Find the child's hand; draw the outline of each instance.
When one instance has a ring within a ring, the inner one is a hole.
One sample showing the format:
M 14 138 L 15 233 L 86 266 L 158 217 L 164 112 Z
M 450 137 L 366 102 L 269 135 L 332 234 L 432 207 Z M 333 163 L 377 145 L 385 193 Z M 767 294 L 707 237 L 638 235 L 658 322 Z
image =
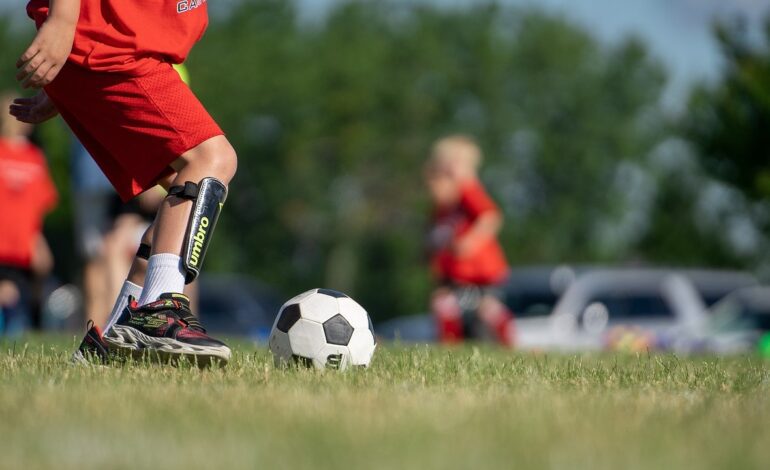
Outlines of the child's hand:
M 20 121 L 31 124 L 37 124 L 45 121 L 57 115 L 58 112 L 55 106 L 44 91 L 41 90 L 38 94 L 31 98 L 18 98 L 14 100 L 9 109 L 10 114 Z
M 456 256 L 460 258 L 471 256 L 488 241 L 494 238 L 501 228 L 502 222 L 502 218 L 497 211 L 487 211 L 479 216 L 468 231 L 456 240 L 453 246 L 453 250 Z
M 16 78 L 23 88 L 40 88 L 51 83 L 64 65 L 71 51 L 76 27 L 76 22 L 69 21 L 52 15 L 42 25 L 32 43 L 21 56 L 16 64 L 18 71 Z

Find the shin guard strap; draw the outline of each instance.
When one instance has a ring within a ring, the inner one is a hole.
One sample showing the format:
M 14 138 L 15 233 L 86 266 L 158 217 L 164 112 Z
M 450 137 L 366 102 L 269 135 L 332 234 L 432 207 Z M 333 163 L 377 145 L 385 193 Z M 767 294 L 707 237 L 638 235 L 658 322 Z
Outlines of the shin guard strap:
M 168 192 L 168 196 L 173 197 L 178 197 L 182 199 L 192 200 L 196 200 L 198 196 L 199 192 L 199 185 L 193 182 L 188 181 L 183 185 L 174 186 L 170 187 Z
M 151 254 L 151 247 L 149 244 L 141 243 L 139 246 L 138 251 L 137 249 L 136 257 L 141 259 L 148 260 Z

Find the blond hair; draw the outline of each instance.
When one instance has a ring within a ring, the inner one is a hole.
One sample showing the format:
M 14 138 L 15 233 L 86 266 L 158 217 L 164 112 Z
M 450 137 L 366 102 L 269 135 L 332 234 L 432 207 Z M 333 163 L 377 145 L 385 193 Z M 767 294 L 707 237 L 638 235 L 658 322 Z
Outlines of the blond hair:
M 476 141 L 470 136 L 459 134 L 455 134 L 440 138 L 433 144 L 430 157 L 430 164 L 437 166 L 447 166 L 451 168 L 461 177 L 475 177 L 482 160 L 482 153 L 480 148 Z

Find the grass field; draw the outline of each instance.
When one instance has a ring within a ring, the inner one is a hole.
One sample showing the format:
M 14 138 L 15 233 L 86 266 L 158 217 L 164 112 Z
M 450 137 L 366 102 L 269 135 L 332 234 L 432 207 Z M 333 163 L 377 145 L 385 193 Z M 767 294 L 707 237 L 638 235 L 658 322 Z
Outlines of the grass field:
M 0 469 L 71 468 L 367 468 L 767 468 L 770 464 L 770 363 L 753 358 L 683 360 L 672 356 L 626 355 L 550 356 L 513 353 L 489 348 L 380 347 L 370 369 L 341 373 L 275 369 L 266 349 L 238 343 L 234 360 L 226 369 L 212 370 L 139 364 L 110 367 L 73 367 L 66 362 L 75 338 L 39 337 L 0 343 Z

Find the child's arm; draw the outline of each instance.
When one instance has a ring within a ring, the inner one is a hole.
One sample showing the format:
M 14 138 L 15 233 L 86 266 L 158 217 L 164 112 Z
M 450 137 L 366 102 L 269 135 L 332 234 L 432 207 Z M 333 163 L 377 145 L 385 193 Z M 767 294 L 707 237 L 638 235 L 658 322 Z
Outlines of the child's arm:
M 51 83 L 65 63 L 71 51 L 80 10 L 80 0 L 50 0 L 50 11 L 47 19 L 40 28 L 32 43 L 21 56 L 16 64 L 18 71 L 16 78 L 21 84 L 23 88 L 40 88 Z
M 457 256 L 461 258 L 474 252 L 479 245 L 497 236 L 502 226 L 502 215 L 496 210 L 488 210 L 478 216 L 473 224 L 466 233 L 455 242 L 454 250 Z

